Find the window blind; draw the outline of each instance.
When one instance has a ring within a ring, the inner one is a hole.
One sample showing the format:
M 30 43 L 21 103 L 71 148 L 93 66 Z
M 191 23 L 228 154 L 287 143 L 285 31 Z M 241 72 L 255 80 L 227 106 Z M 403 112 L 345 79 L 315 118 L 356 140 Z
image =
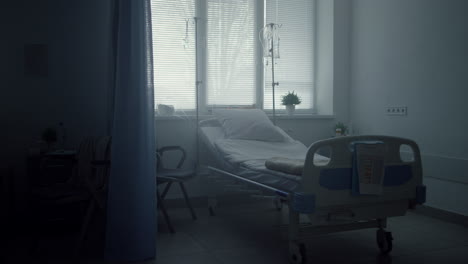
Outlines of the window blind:
M 282 96 L 289 91 L 295 91 L 303 102 L 295 107 L 298 109 L 311 109 L 314 107 L 313 103 L 314 89 L 313 79 L 314 23 L 314 1 L 310 0 L 290 0 L 286 1 L 276 0 L 265 0 L 265 20 L 266 24 L 271 23 L 283 24 L 279 31 L 280 42 L 279 47 L 280 58 L 275 60 L 275 81 L 280 83 L 275 88 L 275 105 L 276 109 L 284 109 L 281 103 Z M 272 95 L 271 58 L 268 58 L 269 63 L 265 68 L 264 81 L 264 109 L 272 109 Z
M 175 1 L 159 0 L 151 0 L 152 22 L 153 46 L 154 74 L 154 83 L 155 105 L 160 104 L 174 105 L 176 110 L 181 110 L 195 109 L 195 102 L 196 98 L 195 93 L 195 38 L 194 34 L 195 30 L 193 20 L 187 21 L 195 16 L 195 0 L 179 0 Z
M 255 29 L 255 1 L 247 0 L 207 0 L 207 104 L 210 106 L 251 106 L 255 104 L 256 100 L 256 94 L 255 41 L 257 41 Z

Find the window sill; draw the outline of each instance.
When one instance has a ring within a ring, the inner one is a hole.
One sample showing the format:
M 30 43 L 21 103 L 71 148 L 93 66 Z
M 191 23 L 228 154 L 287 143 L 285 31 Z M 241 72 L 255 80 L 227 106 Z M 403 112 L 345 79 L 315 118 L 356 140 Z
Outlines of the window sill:
M 286 120 L 305 119 L 332 119 L 336 117 L 333 115 L 327 115 L 309 114 L 295 114 L 291 116 L 292 115 L 283 114 L 279 114 L 275 116 L 277 120 Z M 271 120 L 273 117 L 273 115 L 269 114 L 268 115 Z
M 175 115 L 165 116 L 159 115 L 155 115 L 155 120 L 157 121 L 176 120 L 181 121 L 196 120 L 196 115 L 185 115 L 173 114 Z M 214 118 L 214 116 L 212 115 L 199 115 L 199 120 L 206 120 L 204 119 Z
M 286 114 L 280 114 L 276 115 L 276 120 L 292 120 L 315 119 L 333 119 L 336 117 L 333 115 L 329 115 L 307 114 L 296 114 L 291 116 Z M 178 115 L 176 114 L 171 116 L 167 116 L 155 115 L 155 120 L 158 121 L 185 121 L 196 120 L 196 116 L 194 115 Z M 207 119 L 214 118 L 214 115 L 199 115 L 199 120 L 203 120 Z M 274 115 L 268 114 L 267 114 L 270 119 L 272 119 Z

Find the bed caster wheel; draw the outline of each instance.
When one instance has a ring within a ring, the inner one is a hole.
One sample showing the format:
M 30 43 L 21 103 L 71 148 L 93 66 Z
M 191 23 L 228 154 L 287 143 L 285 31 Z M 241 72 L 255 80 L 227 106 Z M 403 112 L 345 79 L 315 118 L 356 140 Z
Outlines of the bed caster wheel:
M 393 247 L 392 244 L 393 239 L 392 234 L 391 232 L 386 232 L 386 231 L 382 229 L 378 229 L 380 230 L 377 230 L 377 243 L 379 248 L 382 255 L 386 255 L 391 252 Z
M 302 243 L 290 243 L 289 250 L 289 262 L 292 264 L 305 264 L 306 262 L 306 249 L 304 244 Z

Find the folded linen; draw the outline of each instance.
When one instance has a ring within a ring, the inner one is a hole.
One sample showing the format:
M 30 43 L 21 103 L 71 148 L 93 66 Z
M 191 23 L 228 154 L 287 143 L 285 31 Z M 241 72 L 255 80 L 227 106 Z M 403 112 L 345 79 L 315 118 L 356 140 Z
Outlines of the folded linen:
M 281 157 L 274 157 L 265 161 L 265 165 L 268 169 L 282 172 L 295 175 L 301 176 L 303 171 L 305 160 L 301 159 L 292 159 Z

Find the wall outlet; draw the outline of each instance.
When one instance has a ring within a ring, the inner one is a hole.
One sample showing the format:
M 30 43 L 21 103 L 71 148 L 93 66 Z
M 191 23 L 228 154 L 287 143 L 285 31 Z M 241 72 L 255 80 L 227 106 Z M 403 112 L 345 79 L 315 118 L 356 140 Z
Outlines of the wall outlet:
M 407 114 L 407 107 L 405 106 L 399 106 L 397 107 L 386 107 L 386 114 L 389 115 L 393 115 L 406 116 Z

